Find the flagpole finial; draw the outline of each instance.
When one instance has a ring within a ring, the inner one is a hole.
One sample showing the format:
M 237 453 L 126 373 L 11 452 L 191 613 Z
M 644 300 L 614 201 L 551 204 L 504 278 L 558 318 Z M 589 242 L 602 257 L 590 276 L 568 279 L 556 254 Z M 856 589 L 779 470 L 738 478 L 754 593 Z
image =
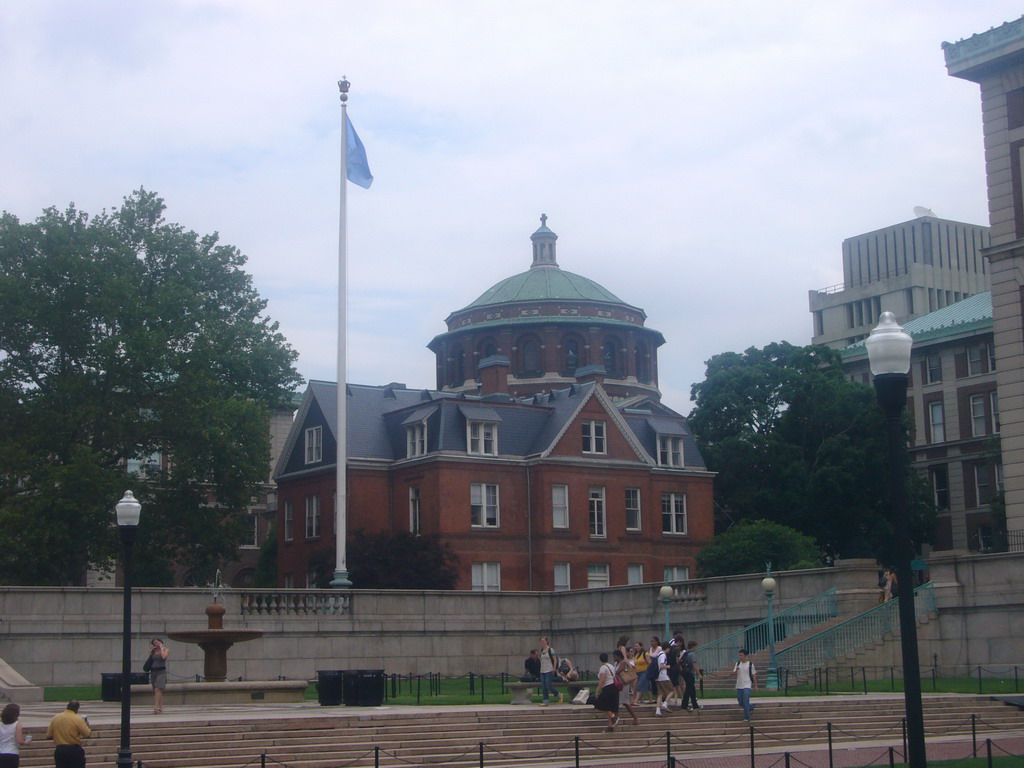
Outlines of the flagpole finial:
M 350 86 L 350 82 L 343 75 L 343 79 L 338 81 L 338 85 L 340 93 L 340 99 L 343 104 L 348 101 L 348 93 Z

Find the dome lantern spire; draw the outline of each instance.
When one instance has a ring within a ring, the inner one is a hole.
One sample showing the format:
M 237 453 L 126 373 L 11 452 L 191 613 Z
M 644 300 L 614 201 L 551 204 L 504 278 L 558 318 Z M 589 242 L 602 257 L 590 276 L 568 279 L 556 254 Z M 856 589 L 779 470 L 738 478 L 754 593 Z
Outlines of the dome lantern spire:
M 547 227 L 547 214 L 542 214 L 540 218 L 541 226 L 530 236 L 533 244 L 533 262 L 530 268 L 545 267 L 551 267 L 558 268 L 556 257 L 556 245 L 557 235 Z

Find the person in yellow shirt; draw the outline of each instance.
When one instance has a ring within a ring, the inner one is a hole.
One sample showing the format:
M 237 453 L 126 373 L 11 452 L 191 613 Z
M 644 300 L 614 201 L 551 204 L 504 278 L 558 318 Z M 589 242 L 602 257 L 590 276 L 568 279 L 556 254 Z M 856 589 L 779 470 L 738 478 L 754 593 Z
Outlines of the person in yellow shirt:
M 652 701 L 650 690 L 650 681 L 647 675 L 650 659 L 649 655 L 643 644 L 638 642 L 635 646 L 634 660 L 636 670 L 638 677 L 635 685 L 635 689 L 632 704 L 635 706 L 640 703 L 642 697 L 646 704 Z
M 80 702 L 73 700 L 68 703 L 66 710 L 53 718 L 48 727 L 45 738 L 55 741 L 54 760 L 56 768 L 85 768 L 86 762 L 82 739 L 89 738 L 92 733 L 86 718 L 81 717 L 78 713 Z

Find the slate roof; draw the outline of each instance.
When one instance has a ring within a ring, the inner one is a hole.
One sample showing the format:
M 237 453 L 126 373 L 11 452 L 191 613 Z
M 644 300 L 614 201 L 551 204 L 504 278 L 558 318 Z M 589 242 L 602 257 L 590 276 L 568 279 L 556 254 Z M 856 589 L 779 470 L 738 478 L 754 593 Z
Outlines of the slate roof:
M 427 420 L 427 453 L 444 452 L 466 453 L 466 418 L 475 418 L 499 423 L 498 455 L 513 458 L 539 456 L 550 450 L 588 398 L 597 396 L 615 412 L 612 420 L 631 433 L 626 435 L 639 448 L 637 462 L 651 462 L 657 455 L 657 433 L 683 436 L 686 470 L 707 470 L 684 418 L 659 404 L 630 402 L 629 410 L 615 404 L 592 382 L 525 398 L 492 395 L 484 397 L 390 386 L 347 385 L 348 459 L 390 462 L 406 459 L 406 424 Z M 310 381 L 275 472 L 275 478 L 333 467 L 336 461 L 337 389 L 333 382 Z M 323 460 L 311 466 L 304 463 L 304 430 L 323 424 Z
M 921 316 L 907 322 L 902 327 L 911 335 L 915 344 L 938 341 L 992 330 L 993 316 L 991 291 L 986 291 L 949 305 L 941 309 Z M 864 339 L 843 348 L 840 352 L 844 360 L 856 359 L 867 355 Z

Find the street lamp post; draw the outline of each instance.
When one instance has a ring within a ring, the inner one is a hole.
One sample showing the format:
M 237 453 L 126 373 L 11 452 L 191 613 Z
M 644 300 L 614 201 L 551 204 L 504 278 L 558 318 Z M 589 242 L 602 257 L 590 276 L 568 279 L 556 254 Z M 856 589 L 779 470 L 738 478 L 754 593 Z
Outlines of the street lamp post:
M 659 597 L 664 609 L 664 629 L 663 642 L 667 643 L 670 638 L 669 615 L 669 607 L 674 596 L 674 591 L 672 587 L 666 583 L 659 589 Z
M 901 586 L 898 605 L 904 684 L 907 737 L 907 762 L 910 768 L 927 768 L 926 754 L 912 569 L 914 549 L 910 533 L 906 495 L 907 455 L 902 416 L 906 404 L 912 342 L 912 338 L 897 324 L 893 312 L 883 312 L 877 326 L 865 341 L 878 402 L 886 417 L 890 476 L 890 511 L 897 551 L 896 564 L 897 583 Z
M 766 689 L 779 689 L 775 659 L 775 639 L 773 609 L 773 598 L 777 583 L 770 570 L 771 564 L 767 563 L 766 577 L 762 579 L 761 585 L 767 599 L 767 613 L 768 639 L 770 659 L 766 679 Z
M 131 646 L 131 570 L 133 546 L 141 512 L 141 505 L 134 497 L 132 491 L 126 491 L 123 497 L 116 505 L 117 522 L 123 546 L 123 608 L 121 706 L 120 745 L 116 762 L 117 768 L 132 768 L 132 754 L 130 744 L 130 714 L 131 692 L 130 684 Z

